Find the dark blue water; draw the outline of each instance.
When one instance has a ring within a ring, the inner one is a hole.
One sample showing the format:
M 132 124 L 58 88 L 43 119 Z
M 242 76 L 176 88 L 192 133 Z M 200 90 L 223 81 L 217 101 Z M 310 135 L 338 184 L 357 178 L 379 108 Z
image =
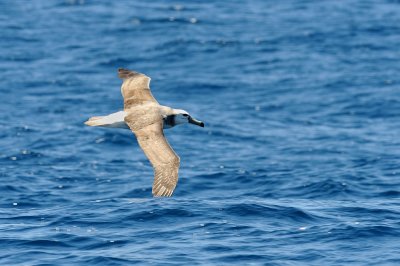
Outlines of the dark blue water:
M 365 1 L 131 1 L 93 1 L 89 0 L 27 1 L 0 1 L 0 265 L 369 265 L 399 265 L 400 258 L 400 2 L 395 0 Z M 108 114 L 122 109 L 121 82 L 117 77 L 117 67 L 126 67 L 152 76 L 152 92 L 161 104 L 188 110 L 193 116 L 206 122 L 206 128 L 185 125 L 166 131 L 167 138 L 181 158 L 180 180 L 173 198 L 151 198 L 153 171 L 130 131 L 86 127 L 83 123 L 90 116 Z

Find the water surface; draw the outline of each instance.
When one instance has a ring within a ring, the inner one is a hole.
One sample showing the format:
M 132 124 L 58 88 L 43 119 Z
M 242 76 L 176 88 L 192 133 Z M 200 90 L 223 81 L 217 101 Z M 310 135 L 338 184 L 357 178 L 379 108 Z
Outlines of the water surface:
M 400 6 L 399 1 L 171 1 L 0 1 L 0 179 L 0 265 L 7 265 L 319 265 L 400 265 L 400 166 L 399 116 L 400 104 L 399 76 Z M 167 138 L 181 158 L 180 180 L 173 198 L 151 198 L 152 169 L 129 131 L 85 127 L 83 123 L 89 116 L 109 114 L 123 108 L 117 67 L 134 69 L 152 77 L 152 91 L 161 104 L 184 109 L 206 123 L 205 129 L 186 125 L 166 131 Z

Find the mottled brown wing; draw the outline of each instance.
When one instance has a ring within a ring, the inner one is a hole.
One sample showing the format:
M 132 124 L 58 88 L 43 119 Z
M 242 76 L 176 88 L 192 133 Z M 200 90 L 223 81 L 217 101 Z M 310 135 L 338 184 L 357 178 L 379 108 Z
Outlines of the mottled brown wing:
M 124 81 L 121 88 L 121 92 L 124 99 L 124 110 L 136 105 L 145 103 L 146 102 L 151 102 L 158 103 L 151 93 L 149 85 L 151 79 L 144 74 L 129 70 L 120 68 L 118 71 L 118 76 Z
M 169 144 L 166 139 L 163 132 L 163 126 L 162 122 L 152 124 L 134 132 L 140 146 L 151 163 L 154 169 L 154 181 L 152 190 L 153 196 L 163 196 L 170 197 L 174 190 L 178 181 L 178 172 L 180 164 L 180 158 L 174 151 Z

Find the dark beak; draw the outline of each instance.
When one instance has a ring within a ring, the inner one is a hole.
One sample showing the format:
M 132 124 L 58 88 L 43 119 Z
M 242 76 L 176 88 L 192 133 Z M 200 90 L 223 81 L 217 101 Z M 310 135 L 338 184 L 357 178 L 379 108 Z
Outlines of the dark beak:
M 189 117 L 188 122 L 195 125 L 202 127 L 204 127 L 204 123 L 201 121 L 195 119 L 190 116 Z

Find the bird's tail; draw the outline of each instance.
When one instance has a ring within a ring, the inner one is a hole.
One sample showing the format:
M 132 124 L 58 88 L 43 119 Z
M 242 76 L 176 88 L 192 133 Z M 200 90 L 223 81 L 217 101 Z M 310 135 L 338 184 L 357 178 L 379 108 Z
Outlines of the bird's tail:
M 105 117 L 101 116 L 95 116 L 97 117 L 92 117 L 84 123 L 87 125 L 90 126 L 103 126 L 105 125 L 105 121 L 102 119 Z
M 90 118 L 89 120 L 85 122 L 86 125 L 91 126 L 96 126 L 112 128 L 121 128 L 130 129 L 127 125 L 124 120 L 125 115 L 125 111 L 121 111 L 105 116 L 99 116 Z

